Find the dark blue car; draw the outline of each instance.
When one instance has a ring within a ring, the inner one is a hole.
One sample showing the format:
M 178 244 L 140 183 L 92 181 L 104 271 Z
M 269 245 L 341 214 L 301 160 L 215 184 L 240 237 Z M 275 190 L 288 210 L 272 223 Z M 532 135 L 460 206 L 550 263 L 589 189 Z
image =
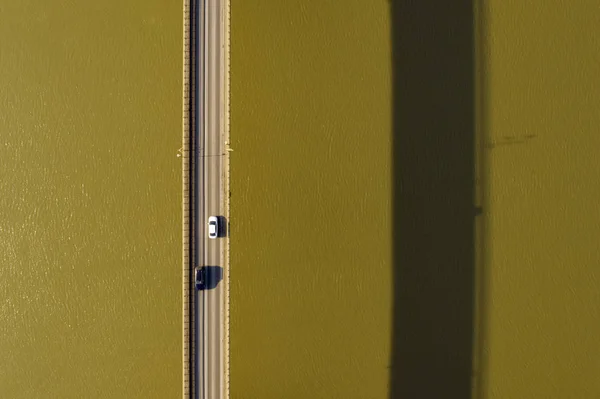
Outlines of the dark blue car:
M 196 288 L 197 290 L 201 290 L 205 288 L 206 284 L 206 269 L 203 267 L 197 267 L 195 270 L 195 280 Z

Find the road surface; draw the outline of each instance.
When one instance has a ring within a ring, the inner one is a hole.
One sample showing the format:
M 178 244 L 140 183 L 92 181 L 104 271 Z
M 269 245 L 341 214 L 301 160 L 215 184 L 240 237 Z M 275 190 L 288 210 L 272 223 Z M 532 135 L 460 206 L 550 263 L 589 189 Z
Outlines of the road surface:
M 223 278 L 226 270 L 226 237 L 222 236 L 216 239 L 209 239 L 207 232 L 207 218 L 212 215 L 221 217 L 223 228 L 228 224 L 225 218 L 227 211 L 226 159 L 227 155 L 225 123 L 226 88 L 225 43 L 225 7 L 222 0 L 204 0 L 199 2 L 198 44 L 203 46 L 197 54 L 204 59 L 199 60 L 197 95 L 198 111 L 201 121 L 198 125 L 198 152 L 197 156 L 198 218 L 197 228 L 198 246 L 198 266 L 208 266 L 207 288 L 196 292 L 196 365 L 196 397 L 200 399 L 225 399 L 225 310 L 225 282 Z

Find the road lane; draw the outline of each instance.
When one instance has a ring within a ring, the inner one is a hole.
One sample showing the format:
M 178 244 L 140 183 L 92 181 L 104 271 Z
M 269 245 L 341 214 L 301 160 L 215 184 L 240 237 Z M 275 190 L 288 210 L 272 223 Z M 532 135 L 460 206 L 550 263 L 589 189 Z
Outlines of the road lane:
M 207 77 L 207 133 L 208 137 L 206 151 L 207 183 L 207 202 L 209 215 L 223 215 L 222 203 L 221 172 L 222 157 L 221 146 L 221 105 L 222 101 L 221 84 L 222 77 L 221 64 L 221 37 L 220 33 L 221 23 L 221 1 L 207 0 L 207 42 L 206 51 L 208 60 Z M 216 288 L 206 291 L 206 297 L 208 305 L 208 323 L 206 332 L 208 344 L 207 375 L 207 398 L 214 399 L 223 398 L 223 371 L 221 367 L 222 361 L 222 340 L 223 284 L 217 284 Z M 210 240 L 207 246 L 207 265 L 214 266 L 222 266 L 222 258 L 221 243 L 222 237 L 214 240 Z
M 207 230 L 207 220 L 210 215 L 221 216 L 226 215 L 225 202 L 225 185 L 223 177 L 223 165 L 225 157 L 224 106 L 225 73 L 223 69 L 224 51 L 223 38 L 224 20 L 223 3 L 219 0 L 205 0 L 200 3 L 201 28 L 200 28 L 203 51 L 198 52 L 202 55 L 201 83 L 198 94 L 204 97 L 199 112 L 204 122 L 200 124 L 199 179 L 198 186 L 202 190 L 199 200 L 203 202 L 199 208 L 198 230 L 200 257 L 203 262 L 201 266 L 210 266 L 208 289 L 199 292 L 196 318 L 201 326 L 197 329 L 198 357 L 197 379 L 198 385 L 197 397 L 201 399 L 224 399 L 224 329 L 225 315 L 224 280 L 214 284 L 214 280 L 218 277 L 216 271 L 224 267 L 224 242 L 227 238 L 208 239 Z

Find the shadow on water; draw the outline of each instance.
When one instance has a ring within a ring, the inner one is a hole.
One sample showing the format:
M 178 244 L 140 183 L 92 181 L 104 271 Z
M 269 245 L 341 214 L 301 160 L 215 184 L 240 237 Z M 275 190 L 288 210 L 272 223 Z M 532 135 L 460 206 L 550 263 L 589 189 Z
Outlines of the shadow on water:
M 475 79 L 474 16 L 472 0 L 390 0 L 393 54 L 393 198 L 394 290 L 393 329 L 390 380 L 390 398 L 470 398 L 474 331 L 475 257 L 474 208 L 475 160 L 474 83 Z

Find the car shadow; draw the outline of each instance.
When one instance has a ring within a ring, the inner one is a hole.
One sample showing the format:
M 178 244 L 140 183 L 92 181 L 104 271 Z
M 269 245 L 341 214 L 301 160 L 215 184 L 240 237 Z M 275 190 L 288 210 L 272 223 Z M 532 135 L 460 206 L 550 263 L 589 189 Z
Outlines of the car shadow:
M 219 237 L 228 237 L 229 231 L 229 223 L 227 219 L 223 216 L 218 216 L 219 230 Z

